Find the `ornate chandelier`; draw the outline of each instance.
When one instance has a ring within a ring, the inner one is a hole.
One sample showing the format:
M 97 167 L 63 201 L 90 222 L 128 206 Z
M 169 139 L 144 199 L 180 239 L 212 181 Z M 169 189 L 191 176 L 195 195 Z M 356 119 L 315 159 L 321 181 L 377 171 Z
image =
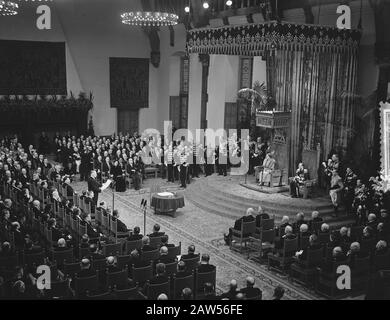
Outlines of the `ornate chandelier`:
M 19 6 L 16 2 L 0 0 L 0 16 L 12 16 L 18 14 L 18 10 Z
M 156 27 L 163 26 L 170 26 L 177 25 L 179 17 L 176 14 L 164 12 L 144 12 L 140 11 L 138 12 L 126 12 L 121 15 L 122 23 L 128 25 L 145 27 L 156 26 Z

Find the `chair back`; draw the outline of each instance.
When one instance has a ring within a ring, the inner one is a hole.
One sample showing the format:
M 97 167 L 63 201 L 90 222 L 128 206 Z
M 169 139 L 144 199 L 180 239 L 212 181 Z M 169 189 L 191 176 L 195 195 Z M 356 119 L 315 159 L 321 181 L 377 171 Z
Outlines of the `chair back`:
M 330 242 L 330 234 L 328 233 L 318 233 L 318 240 L 320 244 L 328 244 L 326 243 Z
M 376 271 L 390 269 L 390 251 L 385 254 L 378 255 L 374 255 L 373 260 L 373 267 L 374 271 Z
M 103 220 L 102 215 L 103 217 L 102 209 L 100 208 L 96 208 L 96 213 L 95 218 L 96 216 L 96 221 L 99 226 L 102 225 L 102 218 Z
M 141 284 L 146 282 L 147 281 L 152 279 L 153 275 L 153 273 L 152 264 L 148 265 L 149 266 L 138 268 L 134 268 L 134 266 L 132 266 L 132 272 L 133 280 L 137 283 Z
M 177 266 L 178 262 L 176 261 L 173 262 L 168 264 L 165 264 L 165 272 L 167 276 L 171 278 L 176 274 L 177 270 Z
M 117 261 L 116 264 L 119 269 L 125 269 L 123 268 L 127 267 L 130 257 L 130 255 L 118 255 L 116 258 Z
M 274 229 L 275 225 L 275 221 L 274 218 L 269 218 L 271 219 L 261 219 L 260 222 L 260 226 L 261 230 L 269 230 Z
M 136 249 L 141 249 L 142 247 L 142 239 L 138 240 L 128 241 L 125 242 L 125 253 L 128 254 L 132 251 Z
M 108 256 L 114 256 L 122 254 L 122 243 L 110 243 L 108 244 L 104 244 L 102 245 L 102 249 L 103 255 Z
M 133 300 L 138 294 L 138 287 L 135 287 L 133 288 L 118 290 L 116 287 L 113 291 L 113 292 L 117 299 L 122 300 Z
M 160 284 L 150 284 L 148 281 L 147 286 L 147 288 L 146 293 L 147 291 L 147 296 L 148 300 L 157 300 L 158 296 L 161 294 L 166 294 L 169 298 L 170 296 L 170 281 L 168 281 L 168 282 Z
M 106 259 L 100 259 L 96 260 L 92 260 L 92 268 L 97 271 L 102 271 L 106 269 L 107 265 Z
M 104 231 L 109 232 L 110 228 L 109 214 L 106 215 L 102 214 L 102 229 L 103 227 Z
M 198 267 L 200 259 L 200 255 L 196 255 L 195 257 L 187 259 L 181 259 L 184 263 L 185 261 L 186 270 L 189 271 L 193 271 Z
M 66 210 L 65 213 L 65 225 L 66 227 L 71 229 L 72 231 L 71 226 L 71 220 L 73 220 L 71 216 L 71 213 Z
M 78 235 L 79 233 L 79 229 L 78 231 L 79 227 L 80 221 L 77 217 L 76 219 L 71 217 L 71 221 L 70 219 L 71 225 L 71 229 L 74 235 Z
M 117 219 L 110 215 L 109 216 L 110 221 L 109 226 L 109 230 L 111 235 L 112 234 L 115 238 L 117 234 Z
M 321 225 L 325 222 L 321 221 L 317 221 L 315 222 L 311 222 L 311 230 L 312 232 L 317 234 L 321 227 Z
M 0 257 L 0 268 L 3 268 L 9 270 L 13 270 L 18 266 L 19 260 L 19 253 L 17 252 L 11 256 L 5 257 Z
M 168 247 L 168 257 L 171 258 L 175 259 L 177 256 L 181 255 L 181 242 L 179 242 L 179 245 L 174 247 Z
M 309 237 L 311 236 L 300 236 L 299 239 L 299 249 L 303 250 L 303 249 L 307 248 L 307 247 L 309 244 Z
M 28 254 L 24 254 L 23 257 L 24 264 L 30 266 L 37 265 L 35 266 L 42 265 L 44 262 L 44 252 L 40 252 L 38 253 Z
M 65 259 L 68 262 L 74 262 L 73 248 L 69 248 L 71 249 L 60 251 L 52 251 L 52 260 L 57 262 L 57 265 L 62 265 L 64 262 Z
M 160 256 L 159 248 L 157 248 L 157 249 L 149 251 L 142 252 L 141 255 L 141 260 L 144 261 L 148 262 L 149 261 L 153 261 L 159 258 Z
M 161 238 L 163 237 L 150 237 L 150 244 L 153 248 L 154 247 L 160 248 L 161 244 Z
M 124 270 L 117 272 L 109 273 L 108 271 L 106 274 L 106 285 L 108 288 L 112 288 L 112 287 L 121 285 L 126 284 L 128 277 L 128 273 L 127 269 L 124 269 Z
M 276 230 L 274 229 L 270 229 L 272 230 L 264 230 L 261 232 L 260 239 L 262 243 L 274 243 L 275 239 Z
M 86 223 L 82 224 L 84 223 L 79 223 L 78 232 L 78 234 L 80 238 L 85 234 L 87 234 L 87 225 Z
M 79 248 L 79 257 L 81 260 L 84 256 L 85 257 L 89 256 L 91 252 L 90 251 L 89 247 L 84 248 L 80 247 Z
M 366 257 L 360 258 L 356 258 L 355 261 L 354 266 L 350 269 L 352 269 L 352 275 L 357 275 L 368 274 L 370 270 L 371 263 L 370 259 L 370 255 Z
M 189 288 L 194 294 L 194 277 L 192 273 L 191 275 L 181 278 L 174 278 L 173 284 L 174 292 L 174 299 L 180 299 L 182 294 L 182 290 L 185 288 Z
M 360 248 L 361 252 L 370 254 L 375 248 L 376 242 L 375 238 L 371 238 L 373 239 L 362 239 L 360 242 Z
M 352 226 L 350 229 L 350 234 L 352 239 L 358 241 L 362 238 L 363 234 L 364 226 Z
M 298 251 L 298 237 L 293 238 L 295 239 L 285 239 L 284 241 L 283 252 L 283 256 L 284 256 L 288 253 L 294 252 Z
M 75 288 L 76 294 L 77 296 L 82 295 L 83 295 L 88 291 L 93 291 L 97 289 L 98 287 L 98 279 L 97 275 L 94 275 L 94 276 L 82 278 L 75 277 Z
M 322 263 L 323 259 L 323 247 L 318 248 L 320 249 L 309 249 L 307 255 L 307 265 L 311 267 L 312 266 L 318 266 Z
M 241 235 L 250 235 L 254 233 L 255 233 L 256 229 L 256 222 L 254 221 L 250 221 L 252 222 L 242 222 L 241 227 Z
M 216 269 L 214 269 L 214 270 L 210 272 L 200 273 L 196 273 L 196 277 L 195 275 L 196 281 L 196 292 L 200 292 L 203 293 L 204 291 L 204 285 L 207 283 L 211 283 L 215 289 L 216 285 Z
M 72 263 L 68 263 L 65 261 L 64 261 L 63 266 L 64 268 L 64 272 L 65 276 L 70 276 L 68 277 L 74 278 L 75 274 L 79 273 L 81 270 L 81 266 L 79 262 Z

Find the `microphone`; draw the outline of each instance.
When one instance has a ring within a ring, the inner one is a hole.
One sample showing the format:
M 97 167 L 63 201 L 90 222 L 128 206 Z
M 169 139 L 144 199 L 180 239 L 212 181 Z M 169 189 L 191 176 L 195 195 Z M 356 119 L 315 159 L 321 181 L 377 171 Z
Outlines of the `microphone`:
M 147 200 L 145 200 L 144 205 L 145 209 L 147 206 Z
M 144 203 L 145 199 L 142 199 L 140 206 L 140 207 L 144 206 Z

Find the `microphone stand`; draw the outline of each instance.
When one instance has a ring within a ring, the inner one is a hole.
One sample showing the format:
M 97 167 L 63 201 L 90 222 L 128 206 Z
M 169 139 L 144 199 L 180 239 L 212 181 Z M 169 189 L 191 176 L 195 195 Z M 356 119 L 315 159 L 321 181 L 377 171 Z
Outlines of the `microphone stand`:
M 147 200 L 143 199 L 141 202 L 141 210 L 143 210 L 144 220 L 144 235 L 146 235 L 146 221 L 147 205 Z
M 115 184 L 116 184 L 114 180 L 113 180 L 110 186 L 111 186 L 112 196 L 112 212 L 114 211 L 115 201 Z

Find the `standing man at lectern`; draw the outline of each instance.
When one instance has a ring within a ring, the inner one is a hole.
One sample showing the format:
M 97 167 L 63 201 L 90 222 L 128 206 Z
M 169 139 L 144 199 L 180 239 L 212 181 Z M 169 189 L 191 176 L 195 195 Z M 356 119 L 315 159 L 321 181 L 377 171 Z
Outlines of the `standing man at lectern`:
M 96 170 L 92 170 L 89 178 L 88 179 L 88 191 L 93 191 L 94 196 L 93 197 L 93 201 L 95 205 L 96 207 L 98 203 L 98 195 L 103 191 L 111 184 L 111 180 L 107 180 L 103 185 L 97 180 L 97 174 Z

